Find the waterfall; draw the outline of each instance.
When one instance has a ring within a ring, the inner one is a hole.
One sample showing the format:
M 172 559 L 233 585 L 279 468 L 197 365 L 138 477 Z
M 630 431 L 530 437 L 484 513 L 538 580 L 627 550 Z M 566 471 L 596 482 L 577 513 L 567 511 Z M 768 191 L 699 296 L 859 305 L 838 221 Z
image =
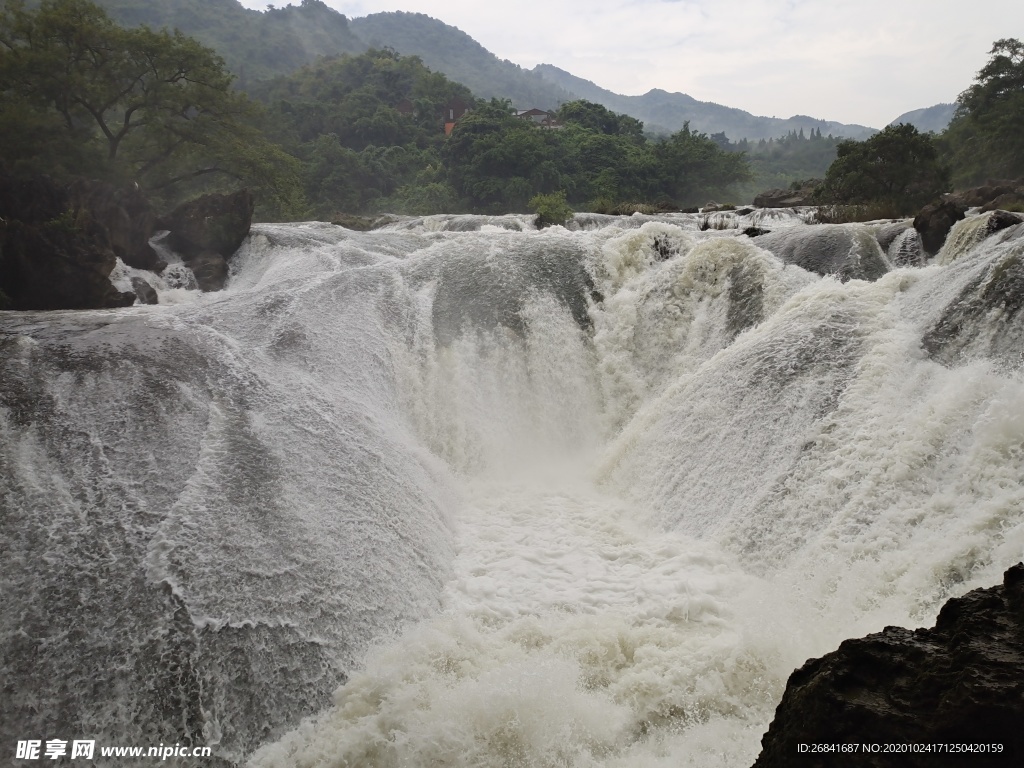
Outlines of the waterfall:
M 582 216 L 569 227 L 536 231 L 527 216 L 399 218 L 383 230 L 359 234 L 325 224 L 258 225 L 234 259 L 225 292 L 188 291 L 187 274 L 157 285 L 162 304 L 109 311 L 0 313 L 1 739 L 96 739 L 98 744 L 211 746 L 217 766 L 745 766 L 752 763 L 790 672 L 806 659 L 887 624 L 929 625 L 944 599 L 993 582 L 1024 555 L 1024 243 L 1016 226 L 987 235 L 983 223 L 961 223 L 935 264 L 892 269 L 911 238 L 862 225 L 806 225 L 800 215 L 721 213 L 710 230 L 698 215 Z M 740 234 L 751 225 L 774 230 L 760 238 Z

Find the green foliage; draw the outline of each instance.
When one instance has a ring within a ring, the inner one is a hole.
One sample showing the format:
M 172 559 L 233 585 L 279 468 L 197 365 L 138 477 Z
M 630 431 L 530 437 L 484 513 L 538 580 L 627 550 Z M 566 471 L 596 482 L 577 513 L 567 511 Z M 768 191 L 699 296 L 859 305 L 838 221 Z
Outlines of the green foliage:
M 997 40 L 990 51 L 991 59 L 977 74 L 974 84 L 960 95 L 957 111 L 942 139 L 942 144 L 952 159 L 955 181 L 962 186 L 983 182 L 986 178 L 1013 178 L 1024 176 L 1024 44 L 1014 38 Z
M 243 90 L 259 80 L 290 73 L 322 56 L 362 52 L 368 47 L 351 32 L 347 18 L 319 0 L 304 0 L 263 12 L 245 8 L 234 0 L 96 0 L 122 26 L 148 25 L 152 28 L 178 29 L 214 49 L 224 58 L 230 70 L 238 76 L 238 84 Z
M 891 125 L 864 142 L 844 141 L 837 146 L 837 159 L 829 168 L 819 193 L 823 202 L 846 204 L 883 203 L 891 209 L 911 213 L 950 188 L 950 176 L 948 168 L 941 163 L 935 143 L 930 135 L 920 133 L 911 124 Z
M 0 147 L 0 156 L 11 168 L 96 176 L 117 182 L 133 181 L 156 195 L 171 199 L 186 192 L 209 189 L 206 178 L 245 183 L 271 192 L 282 209 L 296 205 L 294 163 L 248 124 L 257 116 L 253 104 L 230 88 L 231 80 L 220 57 L 180 32 L 155 32 L 148 28 L 124 29 L 114 24 L 100 8 L 87 0 L 44 0 L 36 12 L 26 11 L 22 2 L 10 2 L 0 16 L 0 125 L 11 129 L 12 141 Z
M 642 122 L 624 114 L 617 114 L 598 104 L 584 100 L 576 100 L 563 105 L 557 112 L 557 119 L 562 122 L 575 124 L 589 131 L 607 135 L 630 136 L 642 143 L 644 139 Z
M 704 202 L 709 196 L 722 195 L 733 184 L 750 176 L 743 156 L 723 150 L 706 136 L 685 129 L 663 141 L 650 143 L 629 128 L 620 133 L 599 110 L 583 109 L 581 122 L 570 120 L 563 129 L 544 128 L 514 116 L 506 103 L 493 100 L 461 121 L 441 150 L 454 191 L 465 200 L 468 208 L 484 211 L 525 210 L 531 197 L 563 190 L 571 204 L 606 208 L 615 204 L 610 201 L 672 202 L 668 207 Z M 630 126 L 628 117 L 615 115 L 618 125 Z M 600 130 L 590 130 L 579 122 L 597 124 Z
M 726 139 L 725 148 L 731 151 L 746 153 L 752 176 L 751 181 L 736 186 L 737 197 L 750 200 L 760 192 L 768 189 L 792 187 L 794 183 L 806 179 L 820 179 L 824 177 L 830 165 L 836 158 L 838 144 L 844 140 L 830 135 L 824 136 L 820 129 L 812 129 L 807 135 L 802 131 L 792 131 L 779 138 L 755 141 L 742 140 L 737 142 L 730 142 Z M 711 139 L 724 138 L 724 134 L 714 134 Z
M 288 77 L 280 77 L 252 89 L 252 93 L 267 104 L 266 131 L 302 163 L 302 185 L 315 217 L 330 218 L 341 212 L 389 211 L 412 214 L 427 214 L 453 210 L 457 199 L 441 167 L 440 148 L 445 139 L 442 117 L 446 106 L 455 99 L 471 106 L 474 102 L 469 90 L 424 67 L 417 57 L 404 57 L 391 50 L 371 50 L 363 54 L 320 60 Z
M 573 216 L 573 211 L 566 201 L 565 191 L 559 191 L 549 194 L 539 194 L 530 199 L 528 204 L 531 210 L 537 213 L 535 223 L 538 228 L 542 228 L 555 225 L 563 225 Z

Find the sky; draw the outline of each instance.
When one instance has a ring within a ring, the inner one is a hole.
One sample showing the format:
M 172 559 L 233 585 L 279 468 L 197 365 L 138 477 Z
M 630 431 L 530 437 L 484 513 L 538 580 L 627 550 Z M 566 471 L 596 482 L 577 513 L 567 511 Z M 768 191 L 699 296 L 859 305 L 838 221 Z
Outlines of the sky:
M 1007 37 L 1024 37 L 1024 0 L 989 0 L 976 6 L 963 0 L 626 0 L 519 0 L 504 8 L 479 0 L 324 0 L 351 18 L 393 10 L 424 13 L 462 30 L 494 54 L 527 68 L 546 62 L 622 95 L 639 95 L 655 87 L 767 116 L 786 117 L 796 114 L 880 128 L 905 112 L 956 99 L 987 60 L 993 41 Z M 244 6 L 262 10 L 268 4 L 264 1 L 242 0 Z

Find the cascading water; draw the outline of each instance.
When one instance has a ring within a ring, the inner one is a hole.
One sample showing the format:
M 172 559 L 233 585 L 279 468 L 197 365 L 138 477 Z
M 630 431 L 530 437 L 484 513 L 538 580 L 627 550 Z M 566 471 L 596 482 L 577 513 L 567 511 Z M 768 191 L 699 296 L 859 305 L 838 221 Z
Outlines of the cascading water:
M 886 624 L 929 625 L 944 598 L 993 583 L 1024 554 L 1024 266 L 1019 226 L 982 239 L 971 228 L 936 266 L 891 270 L 874 282 L 844 282 L 784 262 L 738 231 L 757 224 L 800 259 L 817 247 L 817 264 L 887 265 L 885 253 L 909 253 L 914 243 L 897 231 L 880 247 L 866 226 L 815 229 L 795 214 L 751 215 L 721 214 L 706 232 L 699 216 L 581 217 L 574 228 L 534 231 L 526 217 L 427 217 L 363 235 L 319 224 L 258 226 L 234 261 L 227 291 L 206 295 L 158 284 L 168 304 L 112 312 L 0 314 L 0 476 L 2 575 L 0 745 L 26 738 L 95 738 L 104 744 L 210 744 L 219 764 L 265 766 L 744 766 L 752 763 L 790 672 L 807 658 Z

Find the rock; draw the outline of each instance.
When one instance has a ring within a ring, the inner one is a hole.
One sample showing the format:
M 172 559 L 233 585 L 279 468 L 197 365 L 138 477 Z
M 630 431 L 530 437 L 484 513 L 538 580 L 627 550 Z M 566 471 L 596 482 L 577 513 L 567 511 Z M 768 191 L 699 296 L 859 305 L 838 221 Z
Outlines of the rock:
M 966 361 L 982 359 L 989 363 L 1012 369 L 1020 366 L 1022 343 L 1024 336 L 1024 256 L 1019 248 L 1012 248 L 1000 254 L 986 266 L 956 295 L 950 297 L 933 324 L 922 334 L 922 347 L 932 359 L 950 367 L 960 366 Z M 1006 234 L 1007 239 L 1024 234 L 1024 227 Z M 995 213 L 983 215 L 993 217 Z
M 7 299 L 1 299 L 8 309 L 23 310 L 84 309 L 129 306 L 135 302 L 135 293 L 118 291 L 111 283 L 108 277 L 116 264 L 116 255 L 110 247 L 108 235 L 88 213 L 76 208 L 74 198 L 68 189 L 43 176 L 22 179 L 0 176 L 0 291 Z
M 1021 764 L 1024 752 L 1024 569 L 1024 562 L 1007 570 L 1001 586 L 975 590 L 962 597 L 949 600 L 940 612 L 934 629 L 885 628 L 882 632 L 843 642 L 837 650 L 821 658 L 810 660 L 791 675 L 772 724 L 762 739 L 762 750 L 753 768 L 800 766 L 891 766 L 928 768 L 938 765 L 983 766 Z M 797 744 L 1003 744 L 1002 754 L 937 755 L 929 752 L 869 753 L 861 749 L 856 753 L 798 754 Z
M 131 278 L 131 284 L 138 300 L 140 303 L 154 305 L 158 303 L 158 296 L 156 291 L 145 279 L 136 276 Z
M 955 223 L 965 217 L 965 211 L 970 206 L 953 199 L 944 199 L 925 206 L 913 221 L 914 228 L 920 233 L 923 248 L 929 254 L 934 255 L 940 250 L 950 230 Z
M 809 179 L 796 182 L 788 189 L 777 188 L 764 191 L 755 196 L 753 203 L 756 208 L 777 208 L 816 205 L 815 196 L 816 191 L 824 181 L 817 179 Z
M 788 227 L 758 236 L 756 245 L 770 252 L 788 264 L 794 264 L 806 270 L 822 275 L 833 275 L 844 281 L 852 279 L 875 280 L 889 271 L 889 266 L 878 243 L 869 227 L 855 224 L 839 225 L 822 224 L 811 227 Z
M 187 261 L 205 251 L 213 251 L 228 259 L 237 251 L 250 229 L 254 207 L 254 198 L 247 189 L 229 195 L 209 194 L 182 204 L 160 222 L 170 232 L 169 239 L 170 245 Z
M 224 286 L 228 273 L 228 264 L 224 256 L 214 250 L 203 250 L 196 254 L 185 263 L 192 270 L 199 288 L 205 292 L 221 290 Z
M 882 250 L 887 252 L 894 241 L 908 229 L 912 228 L 912 223 L 908 221 L 895 221 L 887 223 L 875 225 L 875 236 Z
M 756 237 L 763 235 L 769 234 L 771 230 L 766 229 L 754 226 L 750 226 L 743 230 L 743 234 L 751 238 Z
M 981 206 L 981 212 L 1011 208 L 1015 209 L 1019 211 L 1024 210 L 1024 189 L 1020 189 L 1004 193 L 995 197 Z
M 137 187 L 117 188 L 105 182 L 83 179 L 70 184 L 69 193 L 72 207 L 78 211 L 78 223 L 92 229 L 106 241 L 106 245 L 127 265 L 156 272 L 162 271 L 166 266 L 148 242 L 155 232 L 156 216 L 148 201 Z

